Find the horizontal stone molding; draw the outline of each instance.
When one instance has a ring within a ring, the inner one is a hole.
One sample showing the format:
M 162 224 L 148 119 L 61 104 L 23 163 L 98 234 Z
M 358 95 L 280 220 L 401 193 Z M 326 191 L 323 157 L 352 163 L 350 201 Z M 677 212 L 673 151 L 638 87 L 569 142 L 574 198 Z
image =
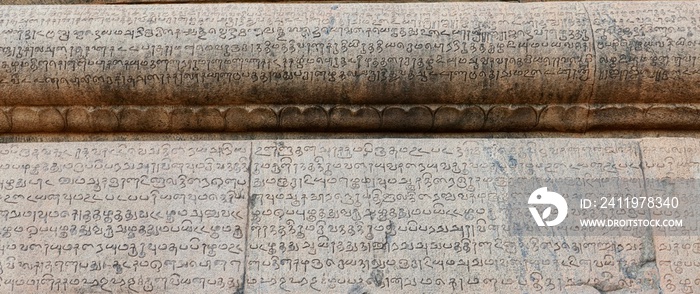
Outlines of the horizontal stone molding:
M 700 26 L 695 17 L 700 14 L 700 2 L 641 2 L 477 3 L 453 2 L 445 3 L 352 3 L 278 4 L 244 3 L 222 4 L 0 6 L 0 132 L 246 132 L 250 131 L 445 132 L 538 131 L 581 132 L 596 130 L 698 130 L 697 102 L 700 95 Z
M 114 107 L 74 106 L 52 107 L 0 107 L 0 133 L 64 132 L 77 133 L 144 132 L 166 133 L 183 132 L 252 132 L 291 131 L 314 132 L 477 132 L 534 131 L 579 132 L 609 130 L 700 130 L 700 104 L 670 105 L 639 104 L 597 105 L 459 105 L 269 105 L 185 107 L 181 106 L 120 106 Z
M 0 42 L 2 46 L 0 78 L 1 106 L 109 105 L 184 105 L 201 106 L 267 104 L 348 104 L 352 105 L 421 104 L 544 104 L 695 103 L 700 93 L 700 25 L 693 19 L 700 14 L 700 2 L 631 2 L 477 3 L 463 2 L 429 3 L 254 4 L 250 3 L 222 4 L 0 6 Z

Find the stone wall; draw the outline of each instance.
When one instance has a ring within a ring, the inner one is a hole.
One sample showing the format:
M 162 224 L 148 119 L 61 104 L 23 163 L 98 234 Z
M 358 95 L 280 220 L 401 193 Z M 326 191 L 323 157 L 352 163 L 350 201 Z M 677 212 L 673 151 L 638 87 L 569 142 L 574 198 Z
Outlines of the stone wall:
M 66 292 L 70 293 L 129 292 L 305 293 L 312 292 L 358 293 L 527 292 L 650 292 L 687 293 L 698 289 L 697 194 L 697 139 L 666 139 L 438 139 L 272 140 L 36 143 L 6 144 L 0 148 L 1 194 L 0 292 Z M 568 203 L 568 220 L 555 227 L 538 227 L 525 208 L 526 226 L 521 228 L 513 218 L 540 184 L 562 193 Z M 682 220 L 682 227 L 631 227 L 586 228 L 578 222 L 585 218 Z M 600 202 L 619 198 L 676 197 L 677 203 L 653 208 L 623 203 L 625 208 Z M 597 203 L 598 208 L 580 204 L 576 192 Z M 522 180 L 532 181 L 532 188 L 515 184 Z M 671 187 L 673 193 L 661 196 L 658 191 Z M 692 187 L 681 190 L 680 183 L 690 181 Z M 566 193 L 566 181 L 573 189 Z M 662 187 L 651 184 L 664 180 Z
M 698 2 L 667 2 L 435 3 L 282 3 L 0 6 L 0 278 L 0 293 L 312 293 L 482 293 L 497 292 L 560 293 L 694 293 L 700 288 L 697 183 L 700 115 L 697 100 L 700 89 Z
M 696 21 L 698 2 L 559 2 L 555 3 L 499 3 L 245 4 L 13 6 L 3 6 L 0 88 L 4 94 L 0 116 L 0 132 L 22 132 L 38 131 L 61 132 L 304 131 L 423 131 L 446 132 L 501 131 L 551 131 L 580 132 L 612 129 L 693 130 L 698 127 L 696 98 L 700 90 L 697 59 L 700 33 Z

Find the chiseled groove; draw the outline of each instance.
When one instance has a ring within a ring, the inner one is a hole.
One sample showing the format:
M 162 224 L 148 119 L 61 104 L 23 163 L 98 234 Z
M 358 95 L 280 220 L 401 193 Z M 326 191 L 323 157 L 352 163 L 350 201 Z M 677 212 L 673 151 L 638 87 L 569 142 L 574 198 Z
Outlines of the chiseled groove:
M 607 104 L 599 105 L 577 104 L 529 105 L 455 105 L 412 104 L 408 105 L 289 105 L 161 106 L 47 106 L 27 107 L 21 106 L 0 108 L 0 133 L 76 133 L 143 132 L 169 133 L 178 132 L 218 132 L 285 131 L 316 132 L 322 131 L 343 132 L 456 132 L 533 131 L 580 132 L 596 130 L 700 130 L 700 104 Z

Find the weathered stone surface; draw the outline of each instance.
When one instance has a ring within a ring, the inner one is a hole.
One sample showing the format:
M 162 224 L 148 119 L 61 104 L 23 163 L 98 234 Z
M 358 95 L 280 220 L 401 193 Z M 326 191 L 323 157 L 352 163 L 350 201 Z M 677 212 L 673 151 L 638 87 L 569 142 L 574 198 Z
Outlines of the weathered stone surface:
M 280 293 L 335 292 L 351 293 L 492 292 L 686 292 L 695 290 L 700 260 L 696 252 L 697 235 L 678 237 L 651 230 L 639 236 L 582 234 L 533 235 L 510 226 L 511 211 L 532 191 L 517 191 L 507 183 L 517 178 L 616 179 L 642 180 L 696 178 L 698 139 L 440 139 L 275 140 L 22 143 L 0 144 L 0 292 L 79 292 L 112 291 Z M 583 213 L 577 203 L 569 203 L 570 218 Z
M 550 238 L 511 236 L 504 229 L 506 212 L 497 204 L 508 200 L 506 187 L 500 185 L 508 178 L 522 176 L 543 177 L 560 176 L 581 177 L 592 172 L 604 177 L 606 172 L 592 166 L 578 170 L 569 169 L 564 165 L 550 169 L 527 167 L 528 164 L 548 166 L 585 157 L 595 162 L 604 158 L 593 151 L 551 153 L 552 149 L 575 147 L 617 147 L 635 151 L 634 142 L 596 141 L 586 143 L 564 140 L 416 140 L 355 140 L 335 141 L 333 145 L 319 144 L 316 140 L 302 141 L 263 142 L 259 155 L 268 156 L 269 167 L 253 162 L 251 183 L 253 187 L 249 242 L 248 277 L 256 277 L 258 286 L 250 285 L 246 289 L 257 292 L 306 292 L 317 289 L 323 292 L 361 293 L 366 292 L 485 292 L 564 291 L 567 284 L 587 284 L 605 291 L 618 289 L 617 279 L 624 279 L 622 272 L 614 273 L 610 282 L 597 275 L 595 267 L 583 269 L 558 262 L 570 258 L 603 261 L 606 257 L 604 251 L 590 250 L 573 251 L 548 248 L 551 244 L 597 242 L 617 242 L 642 243 L 638 238 L 562 237 Z M 636 161 L 634 153 L 616 153 L 607 158 L 614 162 Z M 640 260 L 642 251 L 619 252 L 627 261 Z M 631 289 L 653 289 L 650 282 L 630 282 Z M 639 170 L 620 170 L 616 176 L 641 177 Z
M 584 3 L 498 3 L 250 4 L 144 5 L 0 6 L 0 82 L 2 117 L 21 120 L 0 129 L 4 132 L 142 132 L 295 130 L 300 131 L 554 131 L 579 132 L 604 129 L 699 129 L 697 98 L 700 93 L 700 66 L 697 62 L 700 32 L 693 18 L 698 12 L 698 2 L 588 2 Z M 48 123 L 33 114 L 48 113 Z
M 700 289 L 700 245 L 697 231 L 690 231 L 681 236 L 669 236 L 657 230 L 654 233 L 655 261 L 661 281 L 660 287 L 664 292 L 675 293 L 681 293 L 694 292 Z M 650 179 L 687 179 L 694 180 L 700 177 L 698 150 L 700 150 L 700 140 L 687 138 L 671 140 L 667 138 L 660 139 L 645 139 L 640 146 L 645 158 L 645 176 Z M 698 214 L 697 193 L 698 189 L 694 187 L 690 189 L 675 188 L 671 190 L 676 193 L 666 193 L 666 195 L 689 193 L 695 196 L 693 203 L 684 203 L 684 209 L 679 210 L 673 217 L 680 217 L 676 215 Z M 662 215 L 657 218 L 668 217 Z
M 267 4 L 235 4 L 100 6 L 3 6 L 1 18 L 3 48 L 0 87 L 6 95 L 4 105 L 148 105 L 175 104 L 179 105 L 270 104 L 396 104 L 603 103 L 694 102 L 700 90 L 696 58 L 700 32 L 691 19 L 699 9 L 698 2 L 629 3 L 589 2 L 585 3 L 540 3 L 518 4 L 499 3 Z
M 246 197 L 250 185 L 246 185 L 250 143 L 221 142 L 208 144 L 170 142 L 132 143 L 105 143 L 94 142 L 87 144 L 70 143 L 2 145 L 0 155 L 3 159 L 0 186 L 2 197 L 0 213 L 2 231 L 0 239 L 0 293 L 93 293 L 112 288 L 121 293 L 132 291 L 180 292 L 184 289 L 201 289 L 206 281 L 231 288 L 231 278 L 240 283 L 244 272 L 245 227 L 247 222 Z M 172 285 L 179 282 L 189 284 L 181 287 Z
M 460 132 L 533 132 L 642 131 L 659 131 L 663 134 L 676 131 L 694 131 L 700 129 L 700 108 L 694 104 L 639 104 L 592 106 L 584 104 L 573 105 L 559 104 L 545 106 L 516 105 L 301 105 L 185 106 L 92 106 L 28 107 L 0 108 L 0 132 L 26 133 L 31 132 L 53 133 L 60 132 L 84 133 L 137 132 L 161 132 L 174 133 L 186 131 L 211 132 L 301 131 L 306 132 L 427 132 L 431 133 Z M 9 123 L 13 116 L 18 123 Z M 39 112 L 50 115 L 42 118 Z

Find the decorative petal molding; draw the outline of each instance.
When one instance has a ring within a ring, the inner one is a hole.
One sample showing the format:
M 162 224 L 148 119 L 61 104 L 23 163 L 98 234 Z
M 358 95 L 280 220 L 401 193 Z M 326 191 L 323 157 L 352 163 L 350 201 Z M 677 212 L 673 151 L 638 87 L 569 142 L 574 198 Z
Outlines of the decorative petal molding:
M 691 104 L 677 105 L 639 104 L 585 105 L 483 105 L 280 105 L 216 106 L 197 107 L 187 106 L 133 106 L 99 107 L 95 106 L 33 107 L 3 107 L 0 112 L 0 132 L 6 133 L 65 132 L 77 133 L 138 132 L 171 133 L 176 132 L 246 132 L 269 131 L 340 132 L 477 132 L 532 131 L 582 132 L 600 130 L 700 130 L 700 105 Z

